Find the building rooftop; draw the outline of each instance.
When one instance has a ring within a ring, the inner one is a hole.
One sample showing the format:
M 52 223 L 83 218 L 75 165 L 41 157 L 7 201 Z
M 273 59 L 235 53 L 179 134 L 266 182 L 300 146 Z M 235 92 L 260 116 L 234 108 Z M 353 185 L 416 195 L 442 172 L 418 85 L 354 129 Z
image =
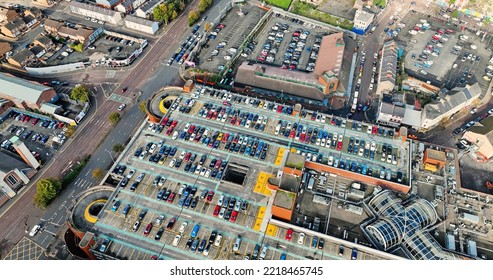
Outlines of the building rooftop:
M 468 129 L 468 131 L 478 134 L 484 135 L 493 134 L 493 116 L 490 116 L 477 123 Z
M 32 103 L 36 103 L 41 95 L 43 91 L 51 90 L 51 88 L 43 85 L 12 76 L 6 74 L 0 73 L 0 92 L 5 95 L 11 96 L 11 97 L 16 99 L 25 100 Z
M 379 80 L 380 82 L 389 81 L 394 84 L 395 84 L 398 53 L 398 48 L 395 41 L 391 40 L 384 43 L 382 54 L 381 68 Z
M 435 159 L 435 160 L 445 162 L 446 160 L 446 156 L 445 152 L 436 150 L 435 149 L 427 148 L 426 150 L 427 156 L 428 158 Z
M 145 12 L 146 14 L 152 12 L 152 10 L 155 6 L 164 1 L 165 0 L 151 0 L 147 2 L 146 3 L 139 7 L 139 9 Z
M 7 173 L 16 168 L 20 170 L 26 169 L 30 169 L 30 168 L 27 164 L 11 154 L 11 153 L 2 150 L 1 152 L 0 150 L 0 171 Z
M 337 75 L 339 74 L 342 62 L 344 52 L 345 44 L 343 37 L 344 33 L 342 32 L 326 35 L 328 36 L 323 36 L 318 55 L 318 57 L 315 63 L 314 74 L 319 77 L 329 70 L 333 72 Z
M 367 22 L 373 20 L 374 14 L 366 12 L 367 11 L 357 10 L 355 16 L 354 20 L 358 20 L 360 21 Z
M 12 50 L 12 49 L 9 43 L 7 42 L 0 42 L 0 56 L 2 56 L 6 54 L 7 53 Z
M 71 7 L 75 7 L 99 13 L 104 15 L 113 16 L 118 12 L 112 10 L 97 6 L 83 3 L 73 1 L 68 5 Z
M 293 206 L 294 202 L 296 198 L 296 194 L 291 192 L 280 189 L 276 191 L 276 195 L 273 204 L 276 206 L 287 209 L 291 210 Z
M 323 100 L 325 97 L 321 89 L 317 88 L 321 86 L 316 77 L 309 73 L 304 73 L 296 71 L 288 71 L 275 67 L 257 64 L 249 64 L 245 60 L 238 69 L 235 82 L 262 88 L 269 89 L 311 99 L 319 100 Z
M 445 94 L 440 95 L 441 99 L 436 101 L 431 102 L 424 107 L 425 112 L 428 119 L 433 119 L 440 116 L 445 113 L 459 106 L 465 102 L 481 94 L 481 89 L 478 83 L 471 85 L 467 85 L 464 87 L 457 87 Z
M 129 15 L 125 17 L 125 21 L 126 21 L 139 24 L 145 26 L 151 26 L 156 23 L 155 22 L 155 21 L 150 20 L 134 16 Z
M 397 116 L 403 118 L 405 114 L 405 108 L 398 106 L 395 105 L 391 103 L 382 102 L 382 105 L 380 111 L 381 113 L 388 114 L 393 116 Z

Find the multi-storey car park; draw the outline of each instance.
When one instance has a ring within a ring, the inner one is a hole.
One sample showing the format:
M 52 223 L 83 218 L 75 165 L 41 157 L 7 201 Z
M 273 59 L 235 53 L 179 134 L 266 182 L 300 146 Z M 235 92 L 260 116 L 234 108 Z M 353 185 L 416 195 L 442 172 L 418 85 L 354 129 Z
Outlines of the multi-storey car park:
M 106 184 L 114 185 L 115 189 L 99 213 L 73 210 L 72 217 L 83 216 L 93 222 L 89 229 L 77 229 L 79 237 L 85 241 L 84 232 L 98 236 L 97 242 L 84 243 L 88 256 L 102 258 L 222 259 L 335 259 L 458 258 L 462 256 L 445 251 L 429 232 L 441 220 L 447 219 L 446 204 L 435 197 L 427 197 L 429 186 L 414 181 L 415 174 L 421 172 L 413 161 L 420 147 L 400 135 L 406 133 L 304 110 L 298 105 L 291 107 L 199 86 L 189 94 L 177 88 L 166 88 L 147 103 L 151 122 L 143 123 L 104 180 Z M 429 150 L 420 168 L 443 170 L 442 155 Z

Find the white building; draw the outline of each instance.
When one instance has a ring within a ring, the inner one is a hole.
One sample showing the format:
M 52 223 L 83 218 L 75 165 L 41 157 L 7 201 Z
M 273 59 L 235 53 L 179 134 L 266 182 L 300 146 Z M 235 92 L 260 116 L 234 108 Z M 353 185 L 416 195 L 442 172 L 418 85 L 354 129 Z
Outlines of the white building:
M 377 123 L 388 126 L 397 127 L 399 127 L 404 117 L 406 109 L 402 106 L 398 106 L 392 103 L 389 103 L 381 101 L 377 112 Z
M 73 1 L 74 2 L 70 2 L 69 6 L 72 13 L 84 16 L 93 18 L 113 24 L 118 24 L 122 19 L 121 13 L 93 5 L 81 3 Z
M 361 10 L 357 10 L 355 14 L 354 21 L 353 31 L 354 31 L 359 34 L 363 34 L 367 31 L 374 19 L 374 14 Z
M 481 93 L 481 89 L 478 83 L 459 88 L 455 88 L 446 93 L 441 93 L 439 100 L 426 104 L 422 113 L 422 120 L 421 129 L 427 130 L 432 128 L 439 124 L 443 119 L 447 119 L 462 109 L 471 104 L 478 98 Z
M 129 15 L 125 17 L 125 26 L 132 29 L 149 34 L 154 34 L 158 31 L 159 27 L 159 26 L 158 22 L 153 21 L 142 18 L 137 17 Z

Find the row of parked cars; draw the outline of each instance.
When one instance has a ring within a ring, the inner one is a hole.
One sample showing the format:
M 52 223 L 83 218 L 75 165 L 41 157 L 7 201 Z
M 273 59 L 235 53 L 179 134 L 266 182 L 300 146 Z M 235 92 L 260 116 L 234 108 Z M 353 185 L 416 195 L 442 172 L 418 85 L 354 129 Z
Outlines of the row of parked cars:
M 247 201 L 243 201 L 234 197 L 230 197 L 223 195 L 221 195 L 213 211 L 213 216 L 221 219 L 228 220 L 233 223 L 237 220 L 239 212 L 247 212 L 248 203 Z

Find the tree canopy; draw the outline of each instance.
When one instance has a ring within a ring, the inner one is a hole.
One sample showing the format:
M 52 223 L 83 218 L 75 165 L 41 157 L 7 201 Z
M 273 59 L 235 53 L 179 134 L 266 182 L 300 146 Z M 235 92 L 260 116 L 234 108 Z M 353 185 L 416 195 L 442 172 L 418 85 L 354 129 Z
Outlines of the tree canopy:
M 112 149 L 115 153 L 119 153 L 123 151 L 124 150 L 124 146 L 122 144 L 118 143 L 114 144 L 114 145 Z
M 71 92 L 70 97 L 71 99 L 82 102 L 83 103 L 87 102 L 89 99 L 89 90 L 84 86 L 80 85 L 75 87 L 74 87 Z
M 109 121 L 114 125 L 119 122 L 120 118 L 121 118 L 119 113 L 115 112 L 114 112 L 109 115 Z
M 37 186 L 37 191 L 34 197 L 34 201 L 37 206 L 43 209 L 45 209 L 51 202 L 57 196 L 61 190 L 62 186 L 61 182 L 55 178 L 45 178 L 47 179 L 42 179 L 38 181 Z
M 189 11 L 188 18 L 188 25 L 191 26 L 198 20 L 200 16 L 198 12 L 194 10 L 190 10 L 192 11 Z

